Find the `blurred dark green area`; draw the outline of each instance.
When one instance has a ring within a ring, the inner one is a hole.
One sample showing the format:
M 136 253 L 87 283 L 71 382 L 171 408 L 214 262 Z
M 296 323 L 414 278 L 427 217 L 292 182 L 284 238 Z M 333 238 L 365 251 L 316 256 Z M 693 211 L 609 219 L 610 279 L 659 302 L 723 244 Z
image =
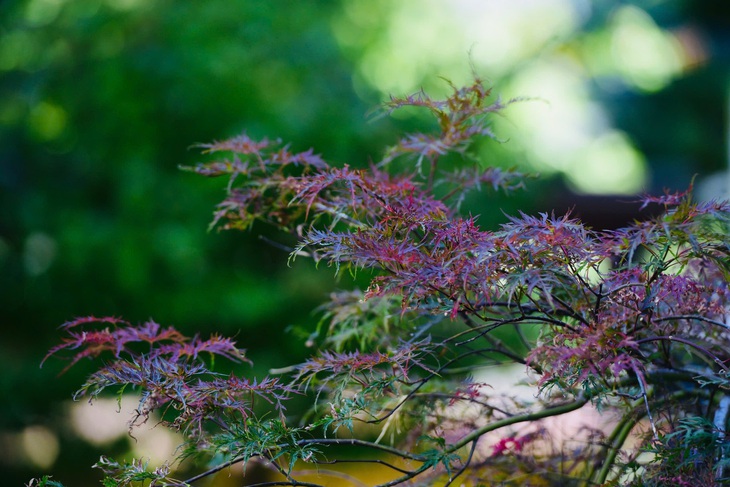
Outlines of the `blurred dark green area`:
M 403 130 L 412 130 L 423 122 L 407 118 L 369 122 L 366 115 L 385 96 L 358 74 L 358 64 L 379 34 L 390 7 L 387 2 L 373 2 L 362 43 L 343 46 L 333 33 L 333 23 L 347 16 L 348 1 L 261 2 L 209 0 L 205 2 L 68 0 L 27 0 L 0 3 L 0 305 L 2 320 L 0 392 L 0 471 L 6 485 L 18 485 L 45 472 L 70 485 L 87 485 L 99 476 L 89 468 L 101 451 L 80 441 L 63 421 L 65 404 L 92 368 L 88 363 L 57 377 L 64 363 L 55 359 L 38 369 L 47 350 L 59 341 L 58 325 L 77 316 L 120 316 L 133 323 L 151 319 L 187 333 L 234 335 L 256 364 L 250 374 L 263 375 L 269 368 L 289 365 L 307 356 L 304 347 L 284 330 L 316 320 L 311 311 L 338 285 L 331 271 L 300 258 L 287 268 L 287 253 L 260 240 L 261 235 L 276 241 L 278 235 L 261 225 L 247 234 L 207 231 L 213 208 L 224 196 L 225 182 L 179 171 L 178 167 L 202 160 L 194 145 L 246 132 L 253 137 L 279 137 L 297 150 L 313 148 L 331 163 L 361 165 L 378 158 Z M 659 91 L 647 93 L 629 89 L 609 89 L 597 81 L 591 94 L 607 109 L 615 125 L 630 134 L 653 168 L 652 188 L 683 187 L 694 173 L 709 174 L 724 168 L 726 153 L 728 70 L 730 63 L 730 8 L 722 2 L 646 1 L 628 2 L 646 10 L 660 26 L 675 30 L 689 25 L 702 39 L 705 55 L 700 64 Z M 503 219 L 502 212 L 550 210 L 553 201 L 574 205 L 559 177 L 531 183 L 532 191 L 507 200 L 492 194 L 470 199 L 485 226 L 493 226 Z M 24 459 L 19 441 L 25 428 L 39 424 L 58 436 L 60 455 L 47 469 Z M 595 2 L 574 40 L 601 31 L 615 6 L 614 2 Z M 515 154 L 490 141 L 501 165 L 519 164 Z M 106 452 L 122 452 L 128 443 L 123 441 Z M 424 83 L 449 73 L 435 70 Z M 500 77 L 490 77 L 499 91 Z

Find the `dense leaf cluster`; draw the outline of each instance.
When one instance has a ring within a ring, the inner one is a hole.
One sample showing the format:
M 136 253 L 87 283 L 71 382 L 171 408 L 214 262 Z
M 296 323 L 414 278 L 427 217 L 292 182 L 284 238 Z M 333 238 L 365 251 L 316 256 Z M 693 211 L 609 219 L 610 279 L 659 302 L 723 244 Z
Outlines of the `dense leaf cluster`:
M 48 354 L 73 350 L 73 362 L 107 352 L 112 357 L 79 391 L 93 398 L 109 386 L 133 386 L 141 393 L 140 418 L 161 409 L 163 421 L 187 435 L 183 456 L 211 457 L 216 464 L 199 476 L 183 482 L 170 479 L 164 469 L 153 478 L 157 484 L 184 485 L 231 465 L 261 458 L 278 474 L 279 485 L 316 485 L 297 479 L 308 463 L 316 465 L 323 481 L 348 448 L 367 451 L 366 460 L 389 468 L 393 479 L 382 485 L 451 485 L 454 481 L 495 485 L 687 485 L 693 477 L 725 482 L 728 444 L 725 433 L 730 413 L 728 390 L 730 289 L 730 205 L 726 202 L 694 202 L 690 191 L 645 197 L 644 205 L 660 205 L 660 215 L 615 231 L 594 231 L 569 215 L 516 215 L 494 232 L 479 226 L 477 217 L 460 213 L 465 192 L 485 186 L 509 192 L 522 187 L 526 176 L 510 169 L 480 168 L 469 153 L 476 139 L 492 136 L 488 117 L 505 107 L 478 78 L 470 87 L 456 88 L 446 100 L 434 100 L 424 93 L 388 101 L 387 110 L 409 107 L 429 111 L 436 119 L 435 132 L 406 135 L 367 169 L 331 166 L 312 151 L 295 153 L 278 141 L 241 136 L 203 146 L 206 151 L 223 157 L 190 169 L 205 176 L 228 176 L 227 196 L 216 211 L 213 224 L 225 229 L 249 229 L 256 221 L 271 224 L 299 240 L 291 258 L 307 256 L 340 269 L 373 272 L 367 289 L 332 294 L 321 321 L 306 343 L 317 350 L 307 362 L 280 370 L 282 376 L 257 380 L 214 373 L 207 355 L 244 360 L 231 340 L 190 338 L 150 322 L 137 327 L 116 319 L 83 318 L 63 326 L 69 336 Z M 476 377 L 483 367 L 508 363 L 522 364 L 537 396 L 529 402 L 488 386 L 489 380 Z M 604 431 L 590 427 L 576 433 L 581 439 L 562 438 L 542 420 L 587 409 L 591 403 L 616 418 Z M 107 460 L 100 466 L 111 483 L 131 485 L 139 464 L 123 465 Z M 311 398 L 311 410 L 302 418 L 287 417 L 283 403 L 295 394 Z M 87 327 L 95 322 L 111 326 L 100 331 Z M 253 407 L 259 397 L 269 408 Z

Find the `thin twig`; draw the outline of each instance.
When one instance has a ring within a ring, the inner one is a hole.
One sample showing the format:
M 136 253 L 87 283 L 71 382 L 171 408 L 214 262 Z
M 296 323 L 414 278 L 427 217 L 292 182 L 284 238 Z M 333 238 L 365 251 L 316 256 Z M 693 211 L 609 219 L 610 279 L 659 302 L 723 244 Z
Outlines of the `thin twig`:
M 453 482 L 458 477 L 463 474 L 470 464 L 477 446 L 478 440 L 473 441 L 473 442 L 468 456 L 464 463 L 457 473 L 452 477 L 449 480 L 443 487 L 449 487 Z
M 679 337 L 671 335 L 666 336 L 654 336 L 636 340 L 637 345 L 638 344 L 646 343 L 654 341 L 658 341 L 677 342 L 682 343 L 700 352 L 708 357 L 726 372 L 730 369 L 723 363 L 723 361 L 709 350 L 689 340 Z

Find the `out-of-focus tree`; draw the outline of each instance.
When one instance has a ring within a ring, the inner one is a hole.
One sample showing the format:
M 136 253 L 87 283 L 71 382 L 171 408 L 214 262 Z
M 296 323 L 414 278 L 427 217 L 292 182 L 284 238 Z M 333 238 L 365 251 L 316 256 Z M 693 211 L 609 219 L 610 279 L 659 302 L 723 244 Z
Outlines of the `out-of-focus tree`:
M 0 438 L 9 453 L 0 459 L 1 468 L 20 472 L 3 480 L 18 486 L 40 462 L 55 462 L 68 477 L 78 462 L 93 460 L 99 454 L 66 431 L 49 430 L 54 415 L 66 414 L 57 406 L 68 399 L 69 377 L 50 382 L 38 373 L 38 360 L 51 341 L 51 331 L 70 317 L 93 314 L 112 314 L 179 323 L 188 330 L 202 330 L 213 325 L 249 336 L 264 369 L 279 362 L 279 358 L 296 352 L 296 345 L 278 340 L 274 346 L 266 329 L 284 330 L 293 311 L 310 309 L 309 302 L 326 291 L 317 275 L 297 283 L 279 276 L 283 251 L 250 246 L 263 228 L 241 238 L 206 233 L 211 206 L 222 190 L 178 170 L 178 165 L 195 163 L 200 153 L 188 149 L 197 142 L 226 137 L 245 129 L 253 134 L 270 133 L 293 139 L 303 135 L 329 157 L 344 161 L 355 153 L 367 153 L 365 114 L 369 105 L 358 98 L 351 87 L 349 63 L 341 56 L 328 24 L 338 5 L 326 2 L 306 2 L 283 6 L 263 2 L 73 1 L 32 0 L 2 4 L 0 16 L 0 205 L 0 282 L 4 337 L 0 340 L 1 392 L 6 399 L 0 407 Z M 35 449 L 46 459 L 29 457 Z M 122 439 L 118 448 L 128 448 L 129 441 Z M 40 450 L 39 444 L 61 447 Z

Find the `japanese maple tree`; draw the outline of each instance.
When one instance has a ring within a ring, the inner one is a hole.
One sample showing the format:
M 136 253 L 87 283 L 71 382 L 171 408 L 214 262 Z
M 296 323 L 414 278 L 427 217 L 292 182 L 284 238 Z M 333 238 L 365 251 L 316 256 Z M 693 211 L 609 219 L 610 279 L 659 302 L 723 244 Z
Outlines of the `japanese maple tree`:
M 296 154 L 280 141 L 243 136 L 202 146 L 217 158 L 189 169 L 201 175 L 228 178 L 226 199 L 216 209 L 213 226 L 246 231 L 256 222 L 268 223 L 297 239 L 290 258 L 304 258 L 370 277 L 366 289 L 337 292 L 322 307 L 319 325 L 302 336 L 314 353 L 302 364 L 288 364 L 267 378 L 215 373 L 212 357 L 245 363 L 245 355 L 230 338 L 190 338 L 152 322 L 134 325 L 117 318 L 81 318 L 62 325 L 66 336 L 48 355 L 71 354 L 71 364 L 87 357 L 105 359 L 75 396 L 93 399 L 109 388 L 138 392 L 139 404 L 131 428 L 159 412 L 163 422 L 186 437 L 179 458 L 194 457 L 212 462 L 197 477 L 174 480 L 167 465 L 147 468 L 140 459 L 127 464 L 105 457 L 95 466 L 105 473 L 104 485 L 190 485 L 223 469 L 257 460 L 272 468 L 272 480 L 258 485 L 319 485 L 344 476 L 335 463 L 370 462 L 390 471 L 391 479 L 382 486 L 411 485 L 708 485 L 730 481 L 726 432 L 730 406 L 730 319 L 730 204 L 721 201 L 695 202 L 690 191 L 643 197 L 643 205 L 657 205 L 657 216 L 614 231 L 594 231 L 569 215 L 514 215 L 495 232 L 480 227 L 476 216 L 460 213 L 467 192 L 485 189 L 509 192 L 524 189 L 526 176 L 514 170 L 486 167 L 474 156 L 474 143 L 491 136 L 490 117 L 510 104 L 496 99 L 479 78 L 440 101 L 420 92 L 385 103 L 385 111 L 409 107 L 429 112 L 436 120 L 434 133 L 407 134 L 367 169 L 330 165 L 312 150 Z M 543 420 L 593 406 L 613 419 L 608 429 L 586 428 L 577 443 L 558 436 Z M 476 373 L 485 366 L 520 363 L 535 394 L 529 401 L 493 387 Z M 287 399 L 305 396 L 312 407 L 304 416 L 286 410 Z M 299 477 L 316 470 L 318 483 Z M 32 484 L 54 484 L 47 477 Z

